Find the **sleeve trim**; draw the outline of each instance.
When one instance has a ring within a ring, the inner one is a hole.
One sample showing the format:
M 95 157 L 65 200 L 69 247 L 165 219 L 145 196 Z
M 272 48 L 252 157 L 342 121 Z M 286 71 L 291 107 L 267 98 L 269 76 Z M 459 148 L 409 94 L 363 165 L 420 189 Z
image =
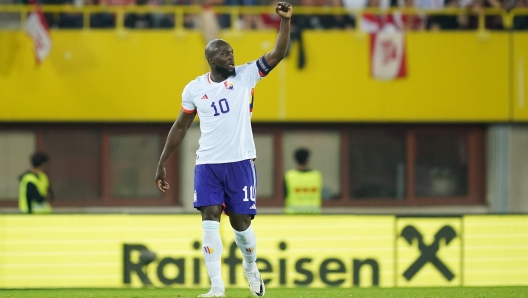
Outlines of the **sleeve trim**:
M 185 109 L 182 105 L 182 111 L 187 114 L 191 114 L 196 112 L 196 109 L 190 110 Z

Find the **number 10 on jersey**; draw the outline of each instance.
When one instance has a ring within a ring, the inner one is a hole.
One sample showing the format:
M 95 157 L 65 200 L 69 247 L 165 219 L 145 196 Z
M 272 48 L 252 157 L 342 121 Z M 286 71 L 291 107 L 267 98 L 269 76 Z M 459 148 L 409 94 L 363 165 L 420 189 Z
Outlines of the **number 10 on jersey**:
M 249 199 L 248 196 L 248 186 L 244 186 L 243 190 L 245 195 L 243 201 L 247 201 L 252 200 L 250 201 L 255 201 L 256 197 L 256 188 L 252 186 L 249 187 Z
M 230 110 L 229 105 L 226 98 L 224 98 L 218 101 L 218 103 L 219 109 L 222 114 L 228 113 Z M 215 112 L 213 116 L 219 116 L 220 114 L 218 111 L 217 105 L 216 102 L 212 102 L 211 105 Z

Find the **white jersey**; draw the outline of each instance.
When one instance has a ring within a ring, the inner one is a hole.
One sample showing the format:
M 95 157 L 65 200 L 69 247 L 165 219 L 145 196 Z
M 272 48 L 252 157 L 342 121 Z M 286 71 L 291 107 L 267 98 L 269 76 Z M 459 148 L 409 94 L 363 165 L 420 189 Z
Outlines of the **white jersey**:
M 182 107 L 184 112 L 189 113 L 196 111 L 200 120 L 200 126 L 201 136 L 199 140 L 199 148 L 196 154 L 196 164 L 213 164 L 233 162 L 256 158 L 256 153 L 250 120 L 252 112 L 253 100 L 253 91 L 256 83 L 270 71 L 269 67 L 263 58 L 235 67 L 236 75 L 218 83 L 212 81 L 209 73 L 199 76 L 185 87 L 182 94 Z

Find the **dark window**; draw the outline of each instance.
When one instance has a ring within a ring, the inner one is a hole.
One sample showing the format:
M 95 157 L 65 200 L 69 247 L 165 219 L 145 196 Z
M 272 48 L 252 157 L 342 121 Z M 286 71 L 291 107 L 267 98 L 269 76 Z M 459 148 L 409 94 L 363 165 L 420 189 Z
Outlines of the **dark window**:
M 406 163 L 405 159 L 406 155 L 405 150 L 405 135 L 403 130 L 387 129 L 358 129 L 351 132 L 349 136 L 349 177 L 350 197 L 354 199 L 382 198 L 401 199 L 405 198 L 405 171 Z
M 468 150 L 467 145 L 468 141 L 467 134 L 463 133 L 438 132 L 436 133 L 418 133 L 416 137 L 415 195 L 419 197 L 440 197 L 463 196 L 467 195 L 468 186 L 468 162 L 467 158 Z
M 158 189 L 154 187 L 153 176 L 163 144 L 162 135 L 150 134 L 144 134 L 114 134 L 110 135 L 110 193 L 112 197 L 121 198 L 161 198 L 162 194 Z
M 91 129 L 65 129 L 47 129 L 42 132 L 42 150 L 48 154 L 50 158 L 48 173 L 53 189 L 56 201 L 63 201 L 93 199 L 101 199 L 101 135 L 99 130 Z

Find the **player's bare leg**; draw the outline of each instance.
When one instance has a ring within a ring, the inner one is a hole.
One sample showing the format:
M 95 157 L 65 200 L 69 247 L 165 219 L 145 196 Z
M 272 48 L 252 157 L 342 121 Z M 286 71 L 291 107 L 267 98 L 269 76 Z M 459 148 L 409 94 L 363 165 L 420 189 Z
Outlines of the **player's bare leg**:
M 199 297 L 225 297 L 225 288 L 221 273 L 221 258 L 223 247 L 219 231 L 220 227 L 220 219 L 222 211 L 222 205 L 217 205 L 213 206 L 200 207 L 202 218 L 202 226 L 203 230 L 202 245 L 202 250 L 204 257 L 206 268 L 211 281 L 211 288 L 209 292 L 198 296 Z
M 251 225 L 251 215 L 231 214 L 229 217 L 232 228 L 233 226 L 235 237 L 235 241 L 241 252 L 244 258 L 243 265 L 244 272 L 248 282 L 250 290 L 253 296 L 258 297 L 264 296 L 265 292 L 265 287 L 262 279 L 256 264 L 256 237 Z

